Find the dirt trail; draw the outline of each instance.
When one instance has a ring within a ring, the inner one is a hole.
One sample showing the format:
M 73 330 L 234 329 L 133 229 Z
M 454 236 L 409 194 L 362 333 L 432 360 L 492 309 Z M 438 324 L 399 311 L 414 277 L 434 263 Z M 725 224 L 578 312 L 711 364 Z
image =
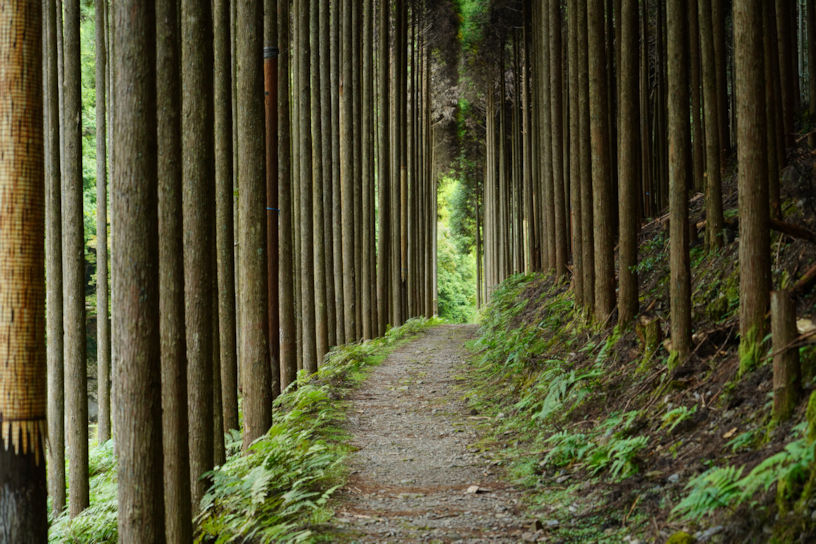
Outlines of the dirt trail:
M 473 417 L 456 389 L 456 377 L 464 372 L 465 342 L 475 335 L 475 326 L 444 325 L 436 327 L 393 352 L 351 397 L 349 425 L 356 451 L 350 460 L 352 471 L 349 483 L 339 494 L 336 529 L 347 542 L 465 542 L 472 543 L 519 542 L 529 539 L 530 524 L 521 512 L 521 493 L 502 480 L 501 469 L 492 464 L 489 458 L 469 448 L 478 438 Z

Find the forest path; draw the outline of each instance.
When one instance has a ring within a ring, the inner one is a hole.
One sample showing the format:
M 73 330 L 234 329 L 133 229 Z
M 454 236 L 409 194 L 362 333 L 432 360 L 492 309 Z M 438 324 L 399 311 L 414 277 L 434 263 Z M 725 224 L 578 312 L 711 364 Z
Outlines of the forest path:
M 478 419 L 471 414 L 456 383 L 466 371 L 464 363 L 468 354 L 464 344 L 477 333 L 473 325 L 440 325 L 393 351 L 351 397 L 348 426 L 356 452 L 350 458 L 351 474 L 348 484 L 338 494 L 334 533 L 345 542 L 422 542 L 435 543 L 464 542 L 473 543 L 520 542 L 528 539 L 529 524 L 522 513 L 521 492 L 502 480 L 502 471 L 485 455 L 474 451 L 469 446 L 480 438 L 475 425 Z

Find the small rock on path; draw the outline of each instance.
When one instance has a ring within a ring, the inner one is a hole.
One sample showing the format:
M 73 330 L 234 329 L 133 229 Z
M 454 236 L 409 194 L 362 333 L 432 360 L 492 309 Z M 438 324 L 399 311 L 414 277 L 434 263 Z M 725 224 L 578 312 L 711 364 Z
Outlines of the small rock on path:
M 467 355 L 464 343 L 475 335 L 476 327 L 471 325 L 441 325 L 394 351 L 351 397 L 348 425 L 356 451 L 350 459 L 351 475 L 347 486 L 339 493 L 333 534 L 347 542 L 423 542 L 512 543 L 530 540 L 530 523 L 524 518 L 521 492 L 503 481 L 501 471 L 485 456 L 468 448 L 479 438 L 473 417 L 455 389 L 455 376 L 465 370 L 463 363 Z

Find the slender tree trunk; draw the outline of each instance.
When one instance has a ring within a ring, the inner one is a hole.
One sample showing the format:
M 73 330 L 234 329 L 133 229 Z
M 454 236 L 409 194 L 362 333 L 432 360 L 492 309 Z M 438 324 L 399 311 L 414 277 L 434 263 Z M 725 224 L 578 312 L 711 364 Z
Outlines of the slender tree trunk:
M 548 35 L 542 35 L 540 42 L 540 63 L 541 69 L 539 93 L 541 97 L 540 110 L 541 119 L 540 124 L 543 129 L 543 136 L 541 157 L 543 162 L 541 168 L 542 176 L 542 186 L 543 212 L 545 232 L 546 256 L 544 260 L 544 270 L 548 271 L 554 268 L 556 264 L 556 236 L 553 185 L 553 148 L 551 124 L 552 113 L 551 104 L 552 94 L 550 90 L 551 81 L 550 42 Z M 543 28 L 549 29 L 549 10 L 546 2 L 541 2 L 539 19 Z M 503 104 L 503 97 L 499 105 Z
M 65 509 L 66 490 L 65 481 L 64 371 L 63 350 L 63 293 L 61 215 L 61 171 L 60 156 L 61 152 L 59 90 L 56 43 L 57 39 L 56 16 L 56 2 L 49 0 L 46 4 L 46 55 L 47 69 L 45 103 L 46 118 L 45 133 L 48 143 L 46 161 L 46 278 L 47 295 L 46 306 L 47 351 L 48 427 L 48 480 L 53 512 L 60 513 Z
M 330 45 L 330 7 L 328 2 L 321 2 L 319 6 L 319 61 L 321 117 L 320 129 L 321 139 L 321 161 L 323 190 L 321 199 L 323 210 L 322 219 L 324 255 L 322 264 L 325 284 L 327 347 L 337 345 L 337 312 L 335 288 L 333 236 L 336 229 L 334 213 L 332 159 L 332 121 L 333 113 L 331 95 L 330 50 L 334 49 Z
M 297 372 L 297 353 L 295 345 L 296 334 L 294 286 L 293 220 L 292 175 L 291 165 L 290 70 L 290 13 L 288 1 L 278 1 L 277 6 L 278 12 L 280 53 L 278 67 L 278 122 L 279 134 L 277 152 L 279 161 L 278 188 L 280 241 L 279 252 L 280 275 L 279 290 L 280 312 L 280 386 L 282 391 L 295 381 Z
M 371 152 L 374 135 L 371 130 L 373 110 L 372 89 L 372 21 L 373 9 L 371 0 L 363 0 L 362 16 L 361 87 L 360 91 L 361 99 L 361 170 L 360 177 L 362 186 L 361 249 L 362 270 L 361 279 L 361 311 L 362 321 L 361 326 L 363 339 L 370 339 L 373 335 L 373 326 L 372 313 L 375 309 L 371 296 L 372 271 L 374 264 L 371 260 L 370 246 L 371 236 L 371 224 L 369 218 L 374 212 L 374 207 L 369 186 L 373 183 L 370 166 L 373 161 Z
M 807 33 L 808 55 L 808 85 L 809 111 L 812 118 L 816 118 L 816 2 L 807 1 Z M 812 134 L 809 138 L 809 143 L 812 147 L 816 146 L 816 134 Z
M 299 159 L 300 167 L 300 279 L 302 338 L 302 367 L 310 373 L 314 372 L 317 367 L 316 336 L 315 273 L 313 255 L 315 251 L 313 225 L 313 175 L 312 154 L 313 142 L 310 126 L 311 109 L 310 82 L 310 11 L 309 0 L 300 0 L 300 10 L 296 13 L 298 30 L 297 51 L 299 58 L 296 82 L 298 90 Z
M 102 443 L 111 438 L 110 389 L 111 385 L 110 376 L 111 362 L 110 323 L 108 315 L 108 262 L 107 239 L 107 199 L 106 106 L 106 74 L 105 13 L 107 8 L 105 0 L 95 0 L 96 102 L 96 139 L 97 237 L 97 362 L 98 442 Z
M 720 115 L 718 110 L 716 70 L 713 27 L 710 15 L 711 11 L 711 0 L 698 0 L 702 59 L 705 124 L 706 161 L 706 237 L 707 245 L 711 248 L 716 248 L 722 246 L 722 234 L 724 227 L 722 197 L 720 151 L 722 147 L 719 138 L 718 120 Z
M 64 159 L 63 163 L 64 185 L 62 196 L 63 228 L 64 341 L 66 373 L 66 384 L 67 445 L 69 453 L 69 504 L 71 517 L 75 517 L 89 505 L 88 464 L 88 412 L 87 389 L 84 231 L 82 164 L 79 6 L 79 0 L 69 0 L 65 2 L 64 73 L 65 77 L 64 84 L 65 115 L 64 128 Z
M 621 5 L 620 66 L 618 165 L 619 193 L 619 306 L 618 322 L 623 325 L 628 324 L 638 312 L 638 278 L 636 270 L 638 249 L 639 215 L 638 210 L 639 188 L 639 174 L 638 167 L 640 146 L 639 137 L 638 72 L 638 6 L 636 0 L 623 0 Z
M 241 0 L 238 5 L 236 32 L 241 38 L 238 42 L 236 54 L 238 59 L 237 79 L 239 159 L 238 165 L 241 188 L 239 195 L 239 243 L 243 250 L 240 255 L 239 268 L 241 288 L 239 295 L 239 310 L 241 314 L 240 349 L 241 367 L 244 372 L 244 422 L 243 447 L 245 452 L 251 443 L 267 431 L 272 421 L 271 406 L 272 396 L 268 346 L 267 269 L 264 209 L 257 204 L 266 200 L 265 163 L 257 159 L 264 154 L 264 130 L 263 74 L 261 62 L 263 25 L 261 0 Z
M 213 343 L 212 332 L 215 263 L 212 260 L 214 242 L 215 199 L 214 168 L 214 141 L 212 130 L 214 123 L 213 83 L 212 12 L 208 0 L 182 0 L 181 42 L 182 46 L 182 106 L 183 203 L 185 319 L 187 354 L 188 405 L 191 493 L 194 515 L 198 510 L 199 504 L 208 486 L 208 480 L 201 476 L 213 468 L 213 387 L 212 364 Z M 243 193 L 245 179 L 239 174 Z M 241 259 L 246 251 L 240 251 Z
M 729 127 L 729 95 L 727 85 L 727 72 L 728 56 L 726 46 L 726 17 L 727 13 L 726 0 L 711 0 L 711 20 L 713 24 L 714 53 L 717 91 L 718 133 L 721 151 L 721 165 L 724 161 L 726 152 L 732 145 Z
M 340 13 L 341 21 L 341 67 L 339 83 L 340 117 L 340 173 L 342 208 L 342 234 L 344 321 L 345 342 L 353 341 L 356 329 L 354 245 L 354 209 L 353 140 L 352 118 L 353 114 L 352 51 L 353 44 L 351 31 L 353 4 L 353 0 L 342 0 Z
M 391 173 L 390 164 L 390 145 L 389 74 L 389 32 L 390 22 L 388 2 L 379 2 L 378 19 L 378 48 L 377 83 L 378 93 L 377 97 L 378 121 L 378 153 L 377 157 L 378 175 L 378 230 L 379 234 L 377 252 L 377 277 L 378 321 L 377 332 L 378 336 L 384 335 L 390 315 L 389 281 L 391 277 L 390 266 L 391 241 L 390 188 Z
M 336 344 L 342 344 L 346 341 L 345 332 L 345 326 L 343 232 L 343 201 L 341 191 L 340 123 L 340 111 L 342 107 L 339 94 L 340 76 L 340 51 L 341 47 L 340 36 L 341 19 L 342 13 L 340 9 L 341 0 L 330 2 L 330 29 L 329 40 L 331 44 L 329 61 L 330 65 L 331 105 L 331 139 L 332 203 L 333 230 L 332 235 L 334 279 Z
M 766 98 L 767 160 L 770 214 L 776 217 L 781 217 L 779 167 L 784 166 L 785 154 L 785 142 L 780 98 L 781 88 L 777 51 L 778 41 L 774 13 L 774 7 L 771 2 L 763 2 L 763 54 L 765 93 Z
M 770 246 L 766 148 L 765 105 L 763 81 L 764 74 L 762 48 L 762 4 L 746 0 L 734 0 L 735 56 L 737 112 L 739 121 L 737 139 L 739 211 L 741 220 L 739 252 L 740 272 L 740 353 L 741 371 L 747 371 L 759 361 L 759 345 L 766 331 L 765 315 L 768 308 L 771 278 L 770 271 Z
M 672 350 L 678 353 L 682 361 L 689 353 L 691 341 L 691 296 L 690 285 L 688 196 L 689 184 L 692 172 L 690 139 L 688 69 L 688 22 L 684 2 L 680 0 L 670 0 L 667 7 L 668 78 L 668 109 L 670 212 L 670 274 L 671 338 Z
M 796 111 L 795 104 L 795 82 L 798 77 L 794 67 L 795 55 L 795 27 L 791 26 L 792 13 L 795 9 L 792 0 L 775 0 L 775 10 L 778 44 L 778 55 L 779 79 L 781 83 L 781 94 L 780 99 L 784 133 L 784 140 L 786 147 L 793 145 L 795 133 L 794 120 Z
M 0 338 L 3 364 L 0 368 L 0 411 L 3 419 L 0 449 L 0 542 L 43 543 L 47 541 L 47 498 L 44 448 L 47 437 L 46 396 L 45 302 L 45 211 L 43 125 L 42 2 L 13 1 L 5 4 L 0 22 L 0 86 L 4 91 L 0 100 L 0 172 Z
M 603 323 L 615 308 L 615 282 L 613 244 L 614 231 L 610 226 L 612 222 L 612 208 L 615 196 L 614 189 L 610 175 L 608 115 L 608 107 L 606 63 L 606 52 L 604 42 L 603 0 L 588 0 L 588 26 L 590 129 L 592 161 L 591 167 L 593 198 L 595 289 L 595 298 L 594 305 L 596 318 Z
M 157 36 L 157 58 L 156 71 L 157 93 L 157 120 L 158 150 L 158 193 L 160 322 L 161 350 L 165 523 L 167 544 L 184 544 L 192 540 L 192 523 L 187 397 L 187 366 L 185 336 L 182 201 L 182 180 L 180 54 L 178 0 L 163 0 L 156 3 Z
M 230 25 L 229 3 L 224 0 L 215 0 L 214 5 L 214 57 L 215 61 L 214 82 L 215 124 L 216 246 L 217 255 L 218 321 L 221 397 L 223 413 L 223 424 L 225 429 L 238 429 L 236 332 L 235 313 L 235 292 L 233 192 L 232 187 L 233 178 L 231 84 Z
M 701 67 L 700 24 L 698 16 L 698 6 L 692 4 L 688 10 L 689 24 L 689 44 L 690 66 L 691 101 L 692 135 L 693 183 L 690 189 L 702 193 L 705 189 L 705 149 L 703 119 L 703 92 L 701 84 L 702 72 Z
M 550 74 L 550 95 L 552 140 L 552 194 L 554 211 L 555 231 L 555 273 L 560 276 L 567 274 L 567 264 L 568 252 L 567 247 L 566 202 L 564 188 L 564 169 L 562 143 L 563 120 L 562 85 L 562 61 L 561 16 L 560 1 L 549 1 L 549 8 Z
M 115 50 L 114 89 L 118 111 L 113 126 L 117 160 L 117 169 L 112 188 L 112 205 L 118 231 L 115 240 L 117 251 L 113 251 L 113 317 L 117 344 L 127 348 L 118 350 L 115 368 L 117 389 L 116 422 L 118 449 L 118 519 L 119 541 L 125 543 L 156 542 L 164 539 L 164 511 L 162 481 L 162 428 L 160 336 L 159 327 L 159 271 L 157 179 L 156 25 L 155 6 L 149 3 L 125 0 L 113 4 Z
M 592 172 L 590 134 L 590 107 L 589 90 L 587 4 L 584 0 L 578 0 L 578 74 L 579 158 L 581 204 L 581 228 L 582 240 L 583 294 L 581 298 L 588 315 L 594 313 L 595 290 L 594 237 Z
M 325 250 L 323 231 L 324 210 L 323 205 L 323 193 L 324 189 L 322 161 L 323 154 L 321 128 L 320 63 L 319 50 L 319 17 L 320 1 L 310 0 L 309 33 L 311 37 L 309 85 L 310 99 L 310 124 L 312 148 L 312 178 L 311 182 L 312 200 L 313 270 L 314 279 L 313 289 L 315 316 L 315 347 L 314 370 L 321 363 L 328 350 L 328 329 L 326 305 L 326 290 L 325 286 L 327 279 L 324 274 Z
M 579 86 L 578 66 L 579 52 L 578 4 L 580 0 L 570 0 L 568 4 L 568 44 L 569 58 L 568 62 L 569 96 L 569 106 L 570 114 L 569 119 L 570 199 L 572 238 L 573 262 L 573 291 L 577 305 L 583 305 L 583 286 L 584 274 L 582 238 L 581 178 L 580 173 L 580 147 Z

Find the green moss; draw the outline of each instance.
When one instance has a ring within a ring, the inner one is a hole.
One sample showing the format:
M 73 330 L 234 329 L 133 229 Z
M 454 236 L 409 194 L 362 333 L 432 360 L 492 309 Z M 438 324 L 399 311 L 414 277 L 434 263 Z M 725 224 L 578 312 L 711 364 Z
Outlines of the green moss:
M 741 338 L 739 348 L 739 361 L 740 359 L 739 375 L 742 376 L 756 368 L 759 364 L 761 356 L 761 342 L 757 330 L 753 327 Z
M 806 437 L 811 443 L 816 441 L 816 392 L 813 392 L 809 399 L 806 412 L 807 430 Z
M 666 543 L 667 544 L 694 544 L 697 540 L 691 535 L 683 531 L 679 531 L 670 536 Z

